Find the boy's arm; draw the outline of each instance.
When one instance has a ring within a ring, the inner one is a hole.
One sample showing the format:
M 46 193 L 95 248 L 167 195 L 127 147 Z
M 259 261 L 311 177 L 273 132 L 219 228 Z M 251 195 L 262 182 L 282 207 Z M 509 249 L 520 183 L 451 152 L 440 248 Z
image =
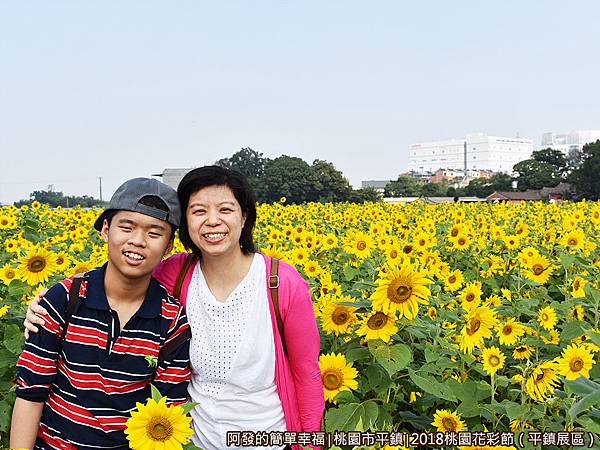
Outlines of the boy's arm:
M 172 404 L 179 404 L 187 401 L 187 389 L 188 383 L 191 378 L 189 351 L 190 340 L 186 339 L 165 356 L 164 361 L 159 363 L 153 383 L 163 396 L 167 396 L 167 403 Z M 189 332 L 189 325 L 183 307 L 178 304 L 178 312 L 171 324 L 164 346 L 177 339 L 181 334 Z
M 15 402 L 12 417 L 10 436 L 10 448 L 23 448 L 32 449 L 36 440 L 38 430 L 41 416 L 44 404 L 43 402 L 32 402 L 18 397 Z
M 57 372 L 57 365 L 60 348 L 60 340 L 64 323 L 64 313 L 67 301 L 68 279 L 51 288 L 41 300 L 40 304 L 48 311 L 44 316 L 44 322 L 38 333 L 31 333 L 16 364 L 16 400 L 12 418 L 11 431 L 11 448 L 32 448 L 38 431 L 42 410 Z

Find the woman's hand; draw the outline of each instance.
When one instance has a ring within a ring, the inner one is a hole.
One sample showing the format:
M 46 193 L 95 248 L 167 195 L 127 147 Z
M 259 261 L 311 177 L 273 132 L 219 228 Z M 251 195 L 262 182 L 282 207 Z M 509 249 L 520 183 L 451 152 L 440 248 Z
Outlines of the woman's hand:
M 43 307 L 39 305 L 41 298 L 47 293 L 48 289 L 42 289 L 35 297 L 28 306 L 26 314 L 26 318 L 24 321 L 24 327 L 25 325 L 24 333 L 26 340 L 29 336 L 29 332 L 37 333 L 40 330 L 34 325 L 43 325 L 45 322 L 43 318 L 39 315 L 46 315 L 47 311 Z

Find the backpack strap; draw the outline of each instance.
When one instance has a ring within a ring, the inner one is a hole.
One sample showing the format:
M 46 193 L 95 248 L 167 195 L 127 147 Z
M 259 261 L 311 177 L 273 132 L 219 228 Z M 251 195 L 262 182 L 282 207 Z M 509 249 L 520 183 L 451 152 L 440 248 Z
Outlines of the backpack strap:
M 279 332 L 285 356 L 288 357 L 288 355 L 284 332 L 283 324 L 279 308 L 278 295 L 278 289 L 280 282 L 279 275 L 278 277 L 279 259 L 272 257 L 268 280 L 268 286 L 271 294 L 271 298 L 275 312 L 277 325 Z
M 173 291 L 173 297 L 178 300 L 180 300 L 181 291 L 185 277 L 191 267 L 195 264 L 196 260 L 196 254 L 191 253 L 186 256 L 186 258 L 181 268 L 175 283 Z
M 67 305 L 65 313 L 63 329 L 60 338 L 60 342 L 62 342 L 66 336 L 67 328 L 71 318 L 75 311 L 79 302 L 79 294 L 81 285 L 83 280 L 83 274 L 79 274 L 74 277 L 70 287 L 68 296 L 67 301 Z
M 159 351 L 157 366 L 158 367 L 164 362 L 166 358 L 182 344 L 188 340 L 190 340 L 192 336 L 191 331 L 191 327 L 189 326 L 183 330 L 183 331 L 170 341 L 163 345 Z

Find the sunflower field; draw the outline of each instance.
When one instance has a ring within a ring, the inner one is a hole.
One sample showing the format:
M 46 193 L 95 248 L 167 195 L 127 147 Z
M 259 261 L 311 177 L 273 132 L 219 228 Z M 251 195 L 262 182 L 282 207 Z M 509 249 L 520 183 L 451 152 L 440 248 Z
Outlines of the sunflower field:
M 519 433 L 531 431 L 583 431 L 600 435 L 600 340 L 600 204 L 591 202 L 568 203 L 458 203 L 434 205 L 418 202 L 402 206 L 381 203 L 288 205 L 283 202 L 259 205 L 255 237 L 261 250 L 294 265 L 310 283 L 321 339 L 320 367 L 327 406 L 323 423 L 326 431 L 450 432 L 487 431 Z M 22 323 L 27 303 L 42 286 L 49 286 L 64 277 L 93 268 L 106 262 L 105 246 L 92 226 L 99 210 L 49 208 L 34 202 L 29 208 L 2 207 L 0 215 L 0 445 L 6 445 L 14 393 L 15 362 L 23 346 Z M 343 446 L 335 448 L 402 448 L 391 446 Z M 180 242 L 176 241 L 175 251 L 184 251 Z M 543 448 L 560 448 L 548 441 Z M 536 447 L 525 440 L 525 448 Z

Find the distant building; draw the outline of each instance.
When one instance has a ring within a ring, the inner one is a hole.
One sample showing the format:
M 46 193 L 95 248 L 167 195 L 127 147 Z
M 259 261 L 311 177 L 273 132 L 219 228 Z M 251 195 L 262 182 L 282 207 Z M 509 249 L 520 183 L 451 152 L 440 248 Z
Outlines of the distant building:
M 470 170 L 487 170 L 498 172 L 511 173 L 515 164 L 530 157 L 534 149 L 534 142 L 530 139 L 490 136 L 483 133 L 467 134 L 465 138 L 416 143 L 409 146 L 409 171 L 422 174 L 427 172 L 434 173 L 440 168 Z
M 163 182 L 168 185 L 176 189 L 179 183 L 185 175 L 194 168 L 173 168 L 171 169 L 166 169 L 160 174 L 154 174 L 151 176 L 157 177 L 161 177 Z
M 437 184 L 445 182 L 451 185 L 457 185 L 453 187 L 463 187 L 461 185 L 471 180 L 478 178 L 490 178 L 495 173 L 490 170 L 467 170 L 467 172 L 461 169 L 438 169 L 433 175 L 429 177 L 428 182 Z
M 361 182 L 361 188 L 371 188 L 375 190 L 378 194 L 383 195 L 386 185 L 392 181 L 388 180 L 367 180 Z
M 581 150 L 585 144 L 592 143 L 600 139 L 600 130 L 579 130 L 566 133 L 555 133 L 549 132 L 542 135 L 541 145 L 540 149 L 545 149 L 549 147 L 553 149 L 560 150 L 566 155 L 575 150 Z

